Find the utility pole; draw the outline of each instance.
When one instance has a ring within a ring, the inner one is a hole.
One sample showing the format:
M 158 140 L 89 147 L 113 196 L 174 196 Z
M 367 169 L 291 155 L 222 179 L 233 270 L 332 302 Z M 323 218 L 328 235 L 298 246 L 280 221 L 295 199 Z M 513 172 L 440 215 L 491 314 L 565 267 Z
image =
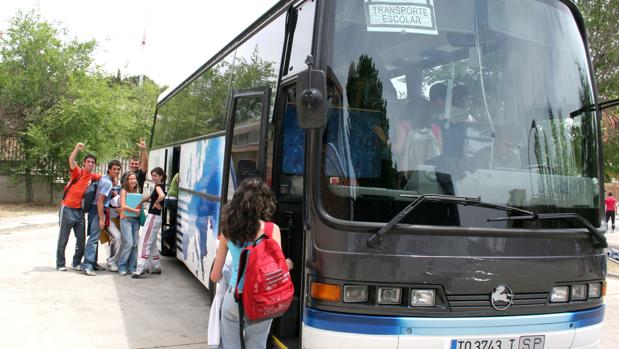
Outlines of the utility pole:
M 143 86 L 143 82 L 145 65 L 145 56 L 146 36 L 146 30 L 147 28 L 148 14 L 145 19 L 143 34 L 143 37 L 141 43 L 141 56 L 142 54 L 141 61 L 141 72 L 139 78 L 139 86 L 141 87 Z

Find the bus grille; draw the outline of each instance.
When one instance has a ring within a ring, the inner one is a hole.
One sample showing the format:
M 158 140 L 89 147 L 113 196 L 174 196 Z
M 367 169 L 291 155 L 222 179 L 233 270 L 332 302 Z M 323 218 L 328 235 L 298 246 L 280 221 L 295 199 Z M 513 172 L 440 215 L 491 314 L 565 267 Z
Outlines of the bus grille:
M 480 295 L 447 295 L 448 302 L 452 312 L 457 312 L 484 311 L 493 310 L 490 300 L 490 294 L 482 294 Z M 549 293 L 522 293 L 514 295 L 514 301 L 510 308 L 524 310 L 544 308 L 549 297 Z

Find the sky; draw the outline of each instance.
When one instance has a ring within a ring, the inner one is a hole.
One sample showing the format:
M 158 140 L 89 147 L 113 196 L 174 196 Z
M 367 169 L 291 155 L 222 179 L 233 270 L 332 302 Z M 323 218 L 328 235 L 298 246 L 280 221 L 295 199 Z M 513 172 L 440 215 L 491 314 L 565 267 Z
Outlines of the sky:
M 276 3 L 276 0 L 236 0 L 232 1 L 196 0 L 1 0 L 0 4 L 0 31 L 6 31 L 10 18 L 14 17 L 18 10 L 27 11 L 38 8 L 42 18 L 58 28 L 66 28 L 70 37 L 82 41 L 95 39 L 99 45 L 94 55 L 96 64 L 100 65 L 103 70 L 115 74 L 119 68 L 124 76 L 138 75 L 142 73 L 161 85 L 173 86 L 181 82 Z M 142 48 L 142 41 L 145 36 L 145 44 Z

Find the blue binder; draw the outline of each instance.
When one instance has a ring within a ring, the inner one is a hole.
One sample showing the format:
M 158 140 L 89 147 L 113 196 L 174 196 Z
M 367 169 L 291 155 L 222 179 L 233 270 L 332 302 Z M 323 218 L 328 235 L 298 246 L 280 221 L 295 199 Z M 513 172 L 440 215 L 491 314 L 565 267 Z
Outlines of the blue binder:
M 137 208 L 137 207 L 140 202 L 142 198 L 142 194 L 138 193 L 127 193 L 126 196 L 126 205 L 132 208 Z M 125 212 L 126 217 L 139 217 L 139 213 L 135 213 L 126 211 Z

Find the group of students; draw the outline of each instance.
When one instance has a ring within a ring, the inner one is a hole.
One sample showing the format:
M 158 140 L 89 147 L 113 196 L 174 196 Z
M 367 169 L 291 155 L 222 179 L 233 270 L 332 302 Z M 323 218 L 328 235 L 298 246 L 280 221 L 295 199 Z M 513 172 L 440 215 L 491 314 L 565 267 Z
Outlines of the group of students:
M 101 234 L 104 230 L 110 238 L 110 255 L 107 259 L 107 269 L 122 275 L 130 274 L 137 279 L 146 273 L 161 274 L 159 250 L 156 241 L 162 220 L 161 215 L 164 199 L 166 195 L 164 190 L 165 176 L 163 169 L 157 167 L 150 171 L 155 188 L 149 196 L 142 196 L 142 189 L 146 179 L 148 159 L 145 143 L 141 141 L 138 145 L 141 152 L 141 157 L 133 157 L 130 161 L 130 169 L 120 177 L 121 163 L 117 160 L 113 160 L 108 163 L 106 176 L 93 172 L 96 165 L 96 157 L 91 154 L 85 155 L 81 169 L 77 164 L 76 157 L 85 146 L 81 143 L 77 144 L 69 157 L 69 164 L 71 177 L 65 188 L 60 213 L 60 227 L 57 247 L 56 266 L 57 270 L 66 271 L 65 250 L 72 229 L 76 238 L 75 251 L 71 265 L 74 270 L 81 271 L 90 276 L 96 275 L 95 270 L 101 269 L 97 263 L 98 249 Z M 84 203 L 84 195 L 94 181 L 97 181 L 94 202 L 90 205 Z M 147 214 L 142 211 L 142 204 L 149 202 Z M 139 235 L 140 223 L 144 226 L 143 233 Z M 88 217 L 88 228 L 86 233 L 86 213 Z M 145 222 L 140 222 L 141 216 L 145 216 Z

